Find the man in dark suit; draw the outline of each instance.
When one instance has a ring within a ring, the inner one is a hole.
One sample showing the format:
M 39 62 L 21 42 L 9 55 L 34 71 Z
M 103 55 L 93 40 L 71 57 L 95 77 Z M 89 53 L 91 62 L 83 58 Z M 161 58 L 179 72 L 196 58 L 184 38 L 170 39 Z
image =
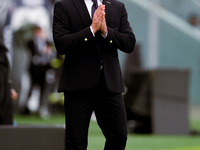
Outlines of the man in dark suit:
M 94 110 L 99 125 L 106 139 L 105 147 L 104 150 L 124 150 L 126 145 L 127 135 L 126 117 L 122 95 L 124 89 L 120 67 L 118 57 L 118 49 L 126 53 L 129 53 L 133 51 L 135 43 L 135 37 L 129 24 L 126 10 L 124 4 L 115 0 L 96 0 L 63 0 L 56 3 L 54 9 L 53 31 L 53 35 L 56 48 L 59 54 L 65 54 L 65 60 L 58 90 L 60 92 L 64 92 L 65 96 L 66 143 L 66 150 L 87 150 L 87 143 L 88 129 L 91 115 Z M 97 10 L 93 13 L 95 5 Z

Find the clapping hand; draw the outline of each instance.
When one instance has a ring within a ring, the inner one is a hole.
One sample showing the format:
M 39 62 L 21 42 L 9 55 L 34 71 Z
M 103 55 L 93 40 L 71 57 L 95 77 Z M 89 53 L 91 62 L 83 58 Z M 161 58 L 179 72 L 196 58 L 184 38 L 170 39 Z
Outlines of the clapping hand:
M 93 17 L 91 26 L 94 34 L 99 30 L 100 30 L 102 35 L 105 37 L 106 37 L 107 31 L 107 27 L 105 17 L 105 5 L 100 4 L 100 5 L 95 12 Z

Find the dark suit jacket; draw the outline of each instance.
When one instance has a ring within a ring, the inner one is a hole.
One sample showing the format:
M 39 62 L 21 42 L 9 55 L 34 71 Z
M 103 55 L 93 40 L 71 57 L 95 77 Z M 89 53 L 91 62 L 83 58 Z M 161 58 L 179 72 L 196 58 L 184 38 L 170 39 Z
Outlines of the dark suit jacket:
M 106 22 L 108 29 L 108 33 L 106 38 L 103 38 L 99 32 L 96 33 L 94 37 L 90 29 L 90 26 L 92 22 L 86 6 L 84 0 L 63 0 L 56 3 L 54 8 L 53 31 L 53 36 L 56 48 L 59 54 L 65 54 L 65 59 L 63 67 L 63 72 L 61 77 L 58 91 L 80 91 L 89 90 L 93 88 L 97 84 L 99 79 L 100 73 L 101 51 L 103 55 L 104 72 L 106 84 L 109 91 L 113 92 L 120 93 L 124 91 L 124 89 L 121 72 L 118 57 L 118 49 L 124 52 L 129 53 L 133 51 L 136 40 L 129 23 L 126 10 L 124 4 L 118 1 L 114 0 L 104 0 L 106 15 Z

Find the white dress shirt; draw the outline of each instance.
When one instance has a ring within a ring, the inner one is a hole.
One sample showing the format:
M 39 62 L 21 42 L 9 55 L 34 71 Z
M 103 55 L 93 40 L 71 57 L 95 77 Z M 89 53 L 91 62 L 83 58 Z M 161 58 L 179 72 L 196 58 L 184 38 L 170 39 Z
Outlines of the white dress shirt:
M 93 6 L 93 1 L 91 0 L 84 0 L 84 1 L 86 5 L 91 18 L 92 18 L 91 12 L 92 4 Z M 101 4 L 102 4 L 103 0 L 97 0 L 98 6 Z

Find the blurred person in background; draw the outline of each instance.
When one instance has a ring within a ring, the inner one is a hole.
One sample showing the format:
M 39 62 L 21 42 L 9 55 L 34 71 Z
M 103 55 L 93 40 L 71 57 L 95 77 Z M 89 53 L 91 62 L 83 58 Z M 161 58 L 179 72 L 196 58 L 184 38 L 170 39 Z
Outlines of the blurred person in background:
M 45 89 L 46 80 L 48 76 L 47 77 L 47 72 L 50 68 L 50 64 L 51 60 L 55 57 L 55 53 L 52 49 L 51 44 L 46 38 L 42 29 L 38 26 L 37 25 L 34 29 L 34 36 L 27 44 L 30 51 L 31 51 L 32 57 L 30 69 L 30 72 L 32 80 L 32 84 L 30 92 L 30 98 L 27 105 L 28 111 L 35 112 L 37 112 L 40 108 L 42 101 L 44 98 L 43 94 Z
M 188 22 L 189 20 L 190 25 L 193 27 L 195 33 L 200 37 L 200 18 L 196 15 L 194 14 L 190 16 Z
M 7 56 L 6 55 L 6 54 L 8 51 L 3 42 L 2 38 L 0 38 L 0 125 L 12 125 L 13 123 L 13 113 L 12 100 L 16 100 L 18 97 L 18 95 L 14 89 L 11 89 L 11 86 L 9 82 L 9 76 L 10 68 Z

